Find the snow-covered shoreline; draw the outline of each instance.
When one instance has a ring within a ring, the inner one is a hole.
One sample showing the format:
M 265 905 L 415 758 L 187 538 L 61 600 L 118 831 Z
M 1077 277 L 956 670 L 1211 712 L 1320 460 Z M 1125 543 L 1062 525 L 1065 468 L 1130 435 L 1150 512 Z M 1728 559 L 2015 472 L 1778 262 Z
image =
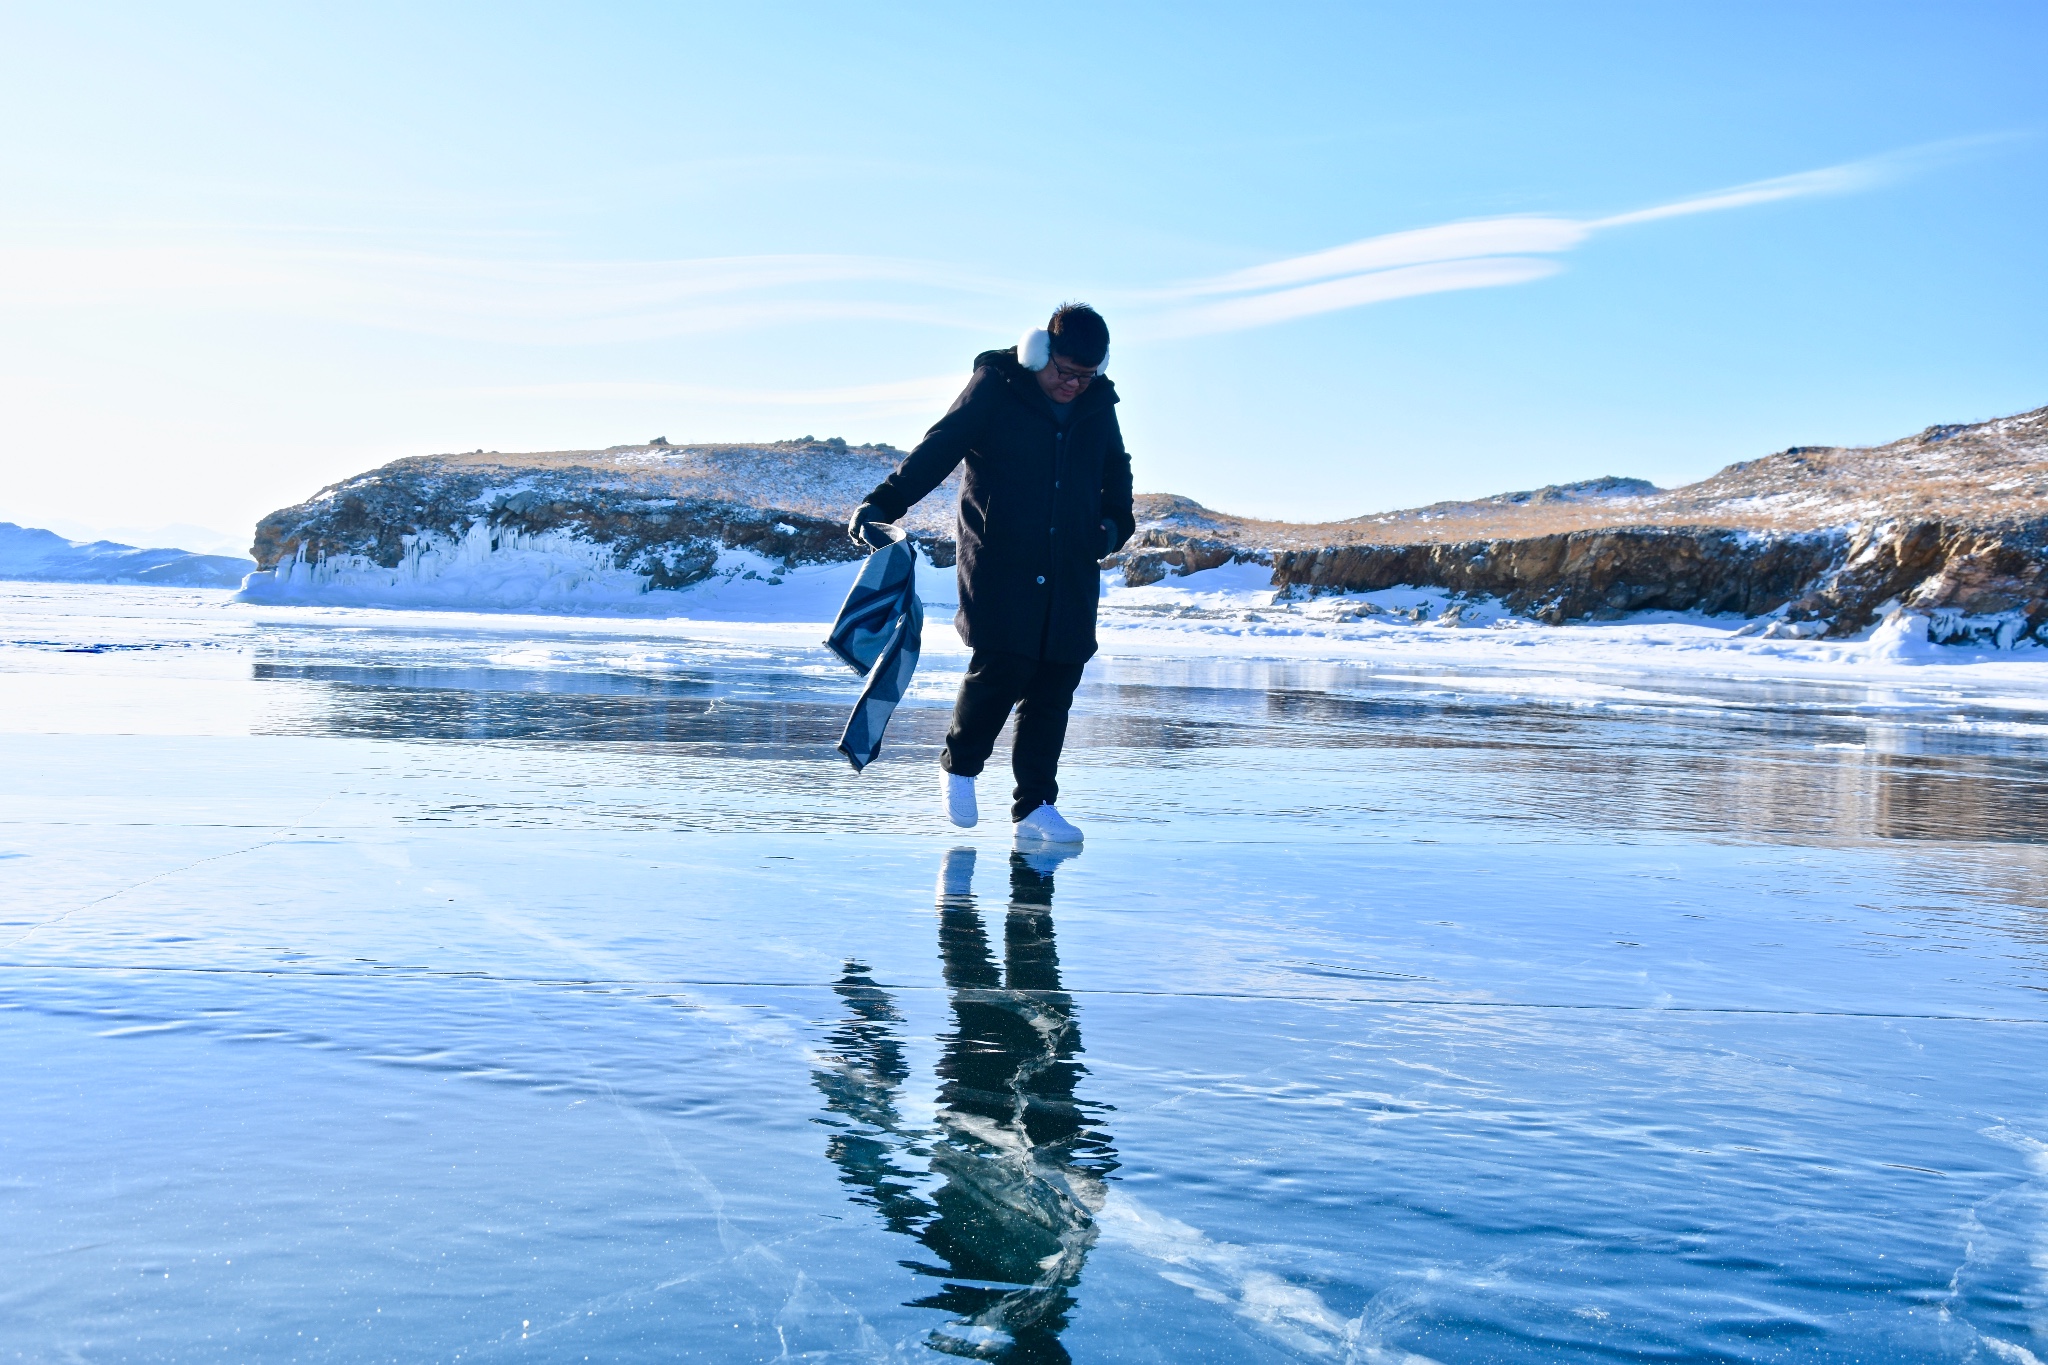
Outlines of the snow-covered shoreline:
M 1820 681 L 1940 680 L 1966 690 L 2048 690 L 2048 650 L 2026 642 L 2006 651 L 1927 643 L 1925 617 L 1898 614 L 1854 640 L 1766 638 L 1743 620 L 1648 612 L 1609 622 L 1548 626 L 1505 614 L 1494 602 L 1415 588 L 1291 599 L 1272 589 L 1261 566 L 1241 563 L 1132 589 L 1106 574 L 1100 628 L 1101 658 L 1340 664 L 1540 673 L 1620 672 Z M 808 650 L 822 639 L 856 569 L 852 564 L 781 569 L 738 550 L 722 560 L 719 573 L 687 589 L 580 602 L 574 612 L 466 608 L 458 603 L 377 602 L 370 592 L 337 603 L 330 583 L 309 600 L 248 593 L 25 583 L 0 585 L 0 620 L 6 644 L 45 648 L 201 637 L 228 645 L 240 634 L 274 627 L 423 630 L 504 639 L 574 637 L 645 641 L 666 659 L 689 642 Z M 918 585 L 927 605 L 926 658 L 952 666 L 966 652 L 949 620 L 955 597 L 952 571 L 924 567 Z
M 1126 586 L 1116 572 L 1103 573 L 1101 641 L 1104 653 L 1213 653 L 1234 656 L 1357 658 L 1386 650 L 1450 661 L 1524 662 L 1532 666 L 1570 666 L 1574 660 L 1638 654 L 1670 664 L 1712 661 L 1747 672 L 1775 660 L 1810 669 L 2048 661 L 2048 650 L 2024 638 L 2005 651 L 1930 643 L 1928 616 L 1899 612 L 1856 637 L 1823 641 L 1759 633 L 1775 621 L 1664 612 L 1635 613 L 1613 621 L 1549 626 L 1509 614 L 1498 601 L 1408 585 L 1371 592 L 1314 594 L 1274 590 L 1265 565 L 1234 563 L 1137 587 Z M 454 546 L 391 571 L 366 564 L 292 564 L 250 576 L 236 599 L 251 606 L 445 612 L 583 622 L 621 618 L 639 621 L 825 629 L 858 571 L 857 562 L 790 567 L 746 549 L 726 549 L 709 578 L 681 590 L 649 591 L 637 577 L 539 543 L 529 547 Z M 920 562 L 919 590 L 934 624 L 926 650 L 958 647 L 943 625 L 958 598 L 952 571 Z

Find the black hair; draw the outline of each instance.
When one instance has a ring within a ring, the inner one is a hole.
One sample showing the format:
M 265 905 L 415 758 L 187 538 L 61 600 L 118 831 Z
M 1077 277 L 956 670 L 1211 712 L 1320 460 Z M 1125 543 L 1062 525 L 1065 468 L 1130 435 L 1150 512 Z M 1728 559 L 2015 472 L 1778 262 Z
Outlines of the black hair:
M 1064 303 L 1055 310 L 1047 326 L 1052 352 L 1078 365 L 1100 366 L 1106 358 L 1110 343 L 1109 332 L 1105 321 L 1092 307 L 1084 303 Z

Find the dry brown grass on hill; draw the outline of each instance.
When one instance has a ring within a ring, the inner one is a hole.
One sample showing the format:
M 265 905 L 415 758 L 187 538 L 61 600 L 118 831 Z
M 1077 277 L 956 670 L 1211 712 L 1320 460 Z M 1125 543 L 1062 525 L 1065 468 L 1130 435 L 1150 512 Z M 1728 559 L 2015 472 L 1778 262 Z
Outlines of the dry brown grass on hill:
M 805 439 L 769 443 L 617 446 L 600 451 L 507 453 L 476 451 L 427 457 L 432 462 L 452 467 L 492 467 L 509 469 L 591 470 L 616 476 L 642 496 L 713 499 L 835 520 L 845 519 L 868 491 L 894 468 L 906 453 L 885 445 L 850 446 L 842 440 Z M 904 520 L 908 529 L 940 535 L 952 534 L 958 472 Z
M 1270 549 L 1511 539 L 1613 527 L 1696 526 L 1779 532 L 1815 530 L 1901 518 L 1988 525 L 2048 516 L 2048 408 L 1980 424 L 1934 427 L 1908 438 L 1869 448 L 1797 447 L 1725 468 L 1703 482 L 1659 491 L 1639 480 L 1604 480 L 1311 524 L 1237 517 L 1170 494 L 1140 495 L 1140 525 L 1170 537 L 1193 536 Z M 772 443 L 620 446 L 605 450 L 505 454 L 479 451 L 428 458 L 449 466 L 596 470 L 649 495 L 709 498 L 833 519 L 843 518 L 904 455 L 891 447 L 805 439 Z M 905 519 L 914 531 L 950 535 L 958 472 Z
M 1614 527 L 1695 526 L 1778 532 L 1806 531 L 1896 519 L 1939 520 L 1988 525 L 2048 517 L 2048 407 L 1987 423 L 1933 427 L 1903 440 L 1868 448 L 1798 447 L 1728 467 L 1698 483 L 1670 490 L 1604 495 L 1583 485 L 1308 524 L 1240 518 L 1170 495 L 1140 495 L 1140 523 L 1159 530 L 1278 549 L 1510 539 Z

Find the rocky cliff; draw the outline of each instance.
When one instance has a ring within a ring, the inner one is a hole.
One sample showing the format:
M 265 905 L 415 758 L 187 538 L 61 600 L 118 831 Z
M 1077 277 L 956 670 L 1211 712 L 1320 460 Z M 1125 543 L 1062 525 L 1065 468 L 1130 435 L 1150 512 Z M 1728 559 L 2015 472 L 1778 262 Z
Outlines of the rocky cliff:
M 571 560 L 590 577 L 607 577 L 645 592 L 684 588 L 710 577 L 728 551 L 749 551 L 767 567 L 851 560 L 859 556 L 843 532 L 846 515 L 903 454 L 887 446 L 856 446 L 808 438 L 761 445 L 672 446 L 665 441 L 596 451 L 511 454 L 476 452 L 402 459 L 321 490 L 306 502 L 269 514 L 256 527 L 253 554 L 274 581 L 255 585 L 259 596 L 340 576 L 420 582 L 457 565 L 517 554 Z M 910 529 L 934 563 L 951 564 L 951 488 L 934 495 L 911 520 Z
M 1636 479 L 1606 479 L 1314 525 L 1258 522 L 1217 513 L 1182 498 L 1148 499 L 1138 540 L 1116 561 L 1133 583 L 1254 557 L 1272 565 L 1275 586 L 1296 592 L 1369 591 L 1407 584 L 1500 598 L 1510 609 L 1553 623 L 1655 609 L 1773 617 L 1758 629 L 1803 636 L 1854 634 L 1892 608 L 1928 615 L 1933 639 L 2009 645 L 2022 636 L 2048 631 L 2048 408 L 1982 424 L 1937 426 L 1888 445 L 1864 448 L 1798 447 L 1732 466 L 1694 485 L 1663 491 Z

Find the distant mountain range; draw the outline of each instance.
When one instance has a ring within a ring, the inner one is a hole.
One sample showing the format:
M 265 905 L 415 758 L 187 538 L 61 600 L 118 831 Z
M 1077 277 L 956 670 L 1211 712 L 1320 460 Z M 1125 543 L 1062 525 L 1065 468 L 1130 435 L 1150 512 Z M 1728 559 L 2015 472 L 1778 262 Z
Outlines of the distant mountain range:
M 50 531 L 0 522 L 0 579 L 56 582 L 148 584 L 162 586 L 233 588 L 257 566 L 251 559 L 197 553 L 175 548 L 140 548 L 108 541 L 75 542 Z
M 2048 629 L 2048 408 L 1990 422 L 1941 426 L 1871 448 L 1792 447 L 1673 490 L 1618 476 L 1310 525 L 1238 517 L 1171 494 L 1140 495 L 1138 536 L 1105 564 L 1140 584 L 1236 561 L 1267 564 L 1281 592 L 1373 591 L 1404 584 L 1500 598 L 1512 609 L 1550 623 L 1658 609 L 1770 617 L 1759 629 L 1803 636 L 1853 634 L 1894 608 L 1928 615 L 1932 638 L 2007 644 Z M 773 443 L 676 446 L 664 441 L 592 451 L 454 454 L 403 459 L 331 486 L 259 522 L 250 597 L 316 600 L 330 583 L 398 605 L 423 584 L 497 575 L 517 556 L 550 556 L 546 601 L 569 605 L 580 573 L 655 591 L 688 587 L 715 572 L 724 554 L 744 550 L 785 566 L 856 558 L 841 528 L 849 510 L 903 455 L 893 448 L 808 439 Z M 952 480 L 905 519 L 934 565 L 952 563 Z

